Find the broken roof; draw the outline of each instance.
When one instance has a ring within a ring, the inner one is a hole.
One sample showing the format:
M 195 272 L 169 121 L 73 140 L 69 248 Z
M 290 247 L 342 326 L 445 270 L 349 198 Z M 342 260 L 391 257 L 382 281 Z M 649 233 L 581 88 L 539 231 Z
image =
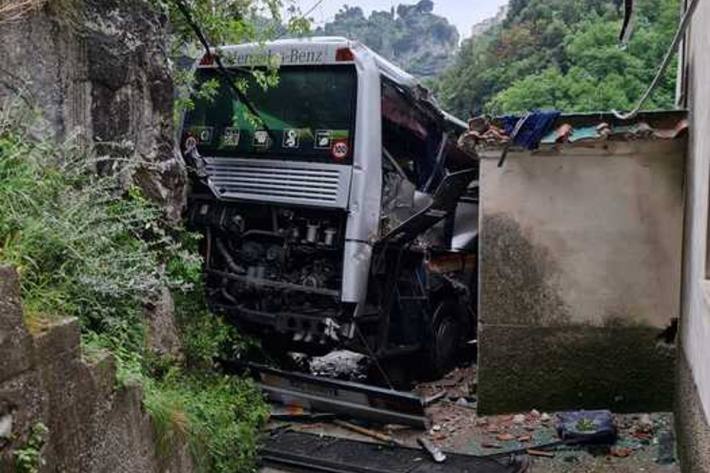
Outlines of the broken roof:
M 604 141 L 659 140 L 680 138 L 687 135 L 688 127 L 687 113 L 684 109 L 673 111 L 651 111 L 639 113 L 633 120 L 624 121 L 617 118 L 610 112 L 562 114 L 541 134 L 538 141 L 538 145 L 554 145 Z M 515 131 L 510 128 L 511 117 L 500 117 L 492 120 L 485 131 L 474 129 L 477 119 L 471 120 L 469 134 L 475 135 L 483 148 L 494 148 L 508 146 Z M 513 140 L 512 147 L 517 148 L 521 144 Z M 519 116 L 519 120 L 524 120 L 526 116 Z

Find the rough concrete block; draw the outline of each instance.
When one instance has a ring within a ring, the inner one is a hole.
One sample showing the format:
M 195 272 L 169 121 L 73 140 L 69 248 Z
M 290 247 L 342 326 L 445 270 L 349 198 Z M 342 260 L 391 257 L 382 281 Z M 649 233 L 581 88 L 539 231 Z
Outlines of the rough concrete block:
M 44 391 L 42 381 L 35 370 L 31 370 L 26 372 L 0 384 L 0 417 L 10 415 L 12 419 L 12 429 L 13 445 L 20 445 L 25 441 L 32 426 L 39 422 L 47 422 L 49 406 L 48 394 Z
M 106 351 L 90 361 L 83 360 L 90 372 L 94 384 L 100 396 L 107 397 L 111 395 L 114 391 L 116 386 L 116 363 L 114 357 Z
M 645 140 L 572 144 L 554 148 L 542 147 L 534 152 L 511 152 L 503 168 L 497 167 L 497 160 L 481 160 L 481 201 L 479 329 L 479 406 L 484 412 L 605 407 L 617 410 L 670 410 L 673 390 L 674 349 L 656 340 L 679 316 L 683 207 L 684 160 L 687 144 L 684 138 L 669 140 Z M 681 113 L 662 114 L 664 118 L 678 122 L 686 117 Z
M 80 340 L 80 328 L 78 320 L 74 318 L 69 318 L 55 322 L 46 330 L 34 337 L 36 358 L 36 362 L 38 366 L 47 365 L 60 361 L 69 362 L 79 360 L 81 351 Z
M 168 288 L 162 288 L 158 297 L 148 303 L 144 311 L 145 315 L 147 332 L 146 335 L 146 343 L 149 349 L 157 355 L 177 359 L 182 358 L 182 345 L 179 338 L 177 326 L 175 320 L 175 304 L 171 293 Z
M 31 338 L 24 325 L 18 276 L 15 270 L 8 267 L 0 267 L 0 383 L 30 368 L 32 360 Z

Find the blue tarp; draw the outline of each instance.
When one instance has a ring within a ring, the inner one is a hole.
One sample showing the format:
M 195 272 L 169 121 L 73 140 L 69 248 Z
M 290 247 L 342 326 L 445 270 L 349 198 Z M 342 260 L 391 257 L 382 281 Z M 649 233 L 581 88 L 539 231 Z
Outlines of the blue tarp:
M 559 421 L 557 427 L 558 433 L 561 439 L 565 441 L 584 443 L 589 443 L 612 444 L 616 441 L 617 433 L 612 414 L 609 410 L 598 410 L 586 411 L 585 410 L 559 413 L 557 415 Z
M 556 110 L 534 110 L 524 117 L 514 116 L 506 116 L 502 117 L 503 126 L 507 135 L 514 136 L 513 144 L 523 147 L 529 150 L 534 150 L 538 148 L 541 141 L 553 128 L 556 121 L 562 113 Z M 515 131 L 517 127 L 520 127 L 516 135 Z

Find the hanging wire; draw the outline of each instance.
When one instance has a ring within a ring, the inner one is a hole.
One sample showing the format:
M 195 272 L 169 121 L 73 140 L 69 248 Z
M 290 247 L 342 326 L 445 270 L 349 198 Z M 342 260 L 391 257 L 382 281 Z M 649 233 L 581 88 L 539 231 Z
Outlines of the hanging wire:
M 325 0 L 318 0 L 314 5 L 303 14 L 299 16 L 304 19 L 306 18 L 318 8 L 324 1 Z M 274 40 L 277 40 L 282 38 L 289 33 L 287 29 L 274 38 Z
M 183 0 L 173 0 L 173 1 L 205 50 L 205 54 L 213 58 L 218 70 L 225 80 L 227 84 L 239 100 L 254 117 L 260 118 L 261 116 L 257 109 L 253 105 L 242 91 L 238 87 L 234 82 L 229 72 L 224 66 L 218 54 L 213 54 L 209 43 L 202 30 L 195 20 L 189 7 Z M 264 120 L 260 120 L 260 125 L 267 133 L 271 139 L 275 141 L 275 136 L 273 132 L 267 125 Z
M 315 11 L 324 1 L 325 0 L 318 0 L 307 12 L 302 15 L 304 18 L 306 17 Z
M 670 64 L 679 45 L 684 36 L 694 12 L 700 0 L 692 0 L 683 16 L 675 36 L 661 64 L 653 81 L 646 91 L 641 97 L 633 110 L 625 114 L 615 110 L 612 111 L 616 118 L 623 120 L 630 120 L 637 116 L 643 106 L 658 86 L 663 78 L 667 69 Z

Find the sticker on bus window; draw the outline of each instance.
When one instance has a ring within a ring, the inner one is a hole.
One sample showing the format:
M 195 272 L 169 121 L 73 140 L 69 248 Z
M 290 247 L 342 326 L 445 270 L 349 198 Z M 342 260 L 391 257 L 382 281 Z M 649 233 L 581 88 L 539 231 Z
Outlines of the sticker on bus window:
M 223 133 L 222 140 L 223 146 L 232 147 L 238 147 L 240 140 L 240 130 L 236 128 L 225 128 Z
M 204 145 L 208 145 L 212 142 L 213 138 L 213 127 L 193 127 L 189 130 L 191 134 L 197 139 L 199 144 Z
M 284 130 L 283 137 L 283 147 L 289 149 L 298 149 L 300 146 L 300 130 L 296 129 L 288 129 Z
M 265 130 L 258 130 L 254 132 L 253 143 L 254 148 L 266 148 L 270 147 L 270 140 L 268 132 Z
M 327 150 L 331 149 L 333 132 L 330 130 L 317 130 L 315 134 L 315 139 L 314 148 L 317 149 Z
M 338 160 L 342 160 L 348 157 L 349 153 L 349 145 L 347 140 L 338 140 L 333 143 L 331 150 L 331 154 L 334 159 Z

